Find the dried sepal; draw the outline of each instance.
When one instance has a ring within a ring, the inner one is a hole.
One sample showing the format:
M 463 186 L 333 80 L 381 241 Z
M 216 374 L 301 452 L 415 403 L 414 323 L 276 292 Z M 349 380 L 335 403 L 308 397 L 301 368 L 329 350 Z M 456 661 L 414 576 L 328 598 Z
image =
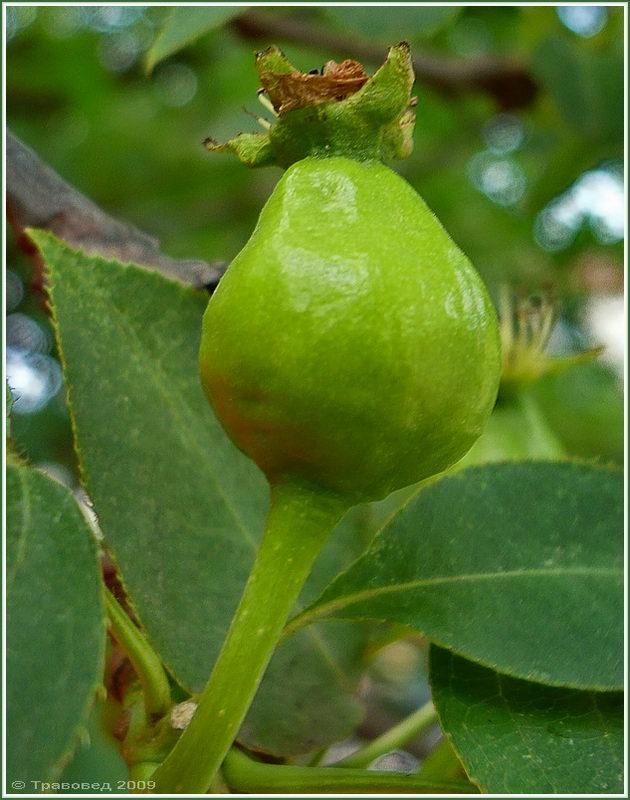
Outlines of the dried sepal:
M 386 60 L 373 76 L 369 77 L 360 63 L 349 59 L 340 62 L 328 61 L 322 69 L 304 73 L 294 67 L 278 47 L 272 46 L 256 54 L 256 66 L 262 85 L 258 98 L 277 117 L 272 124 L 265 121 L 264 127 L 269 129 L 267 134 L 241 134 L 223 145 L 211 141 L 207 149 L 216 152 L 233 152 L 248 166 L 259 166 L 274 163 L 285 167 L 308 156 L 340 155 L 362 160 L 406 157 L 412 151 L 415 100 L 411 93 L 414 78 L 409 46 L 405 41 L 389 49 Z
M 368 76 L 361 64 L 355 61 L 347 60 L 339 64 L 331 60 L 324 66 L 321 73 L 305 73 L 295 70 L 289 73 L 270 73 L 265 71 L 261 73 L 261 82 L 279 116 L 295 109 L 310 107 L 333 101 L 341 101 L 354 94 L 367 82 Z

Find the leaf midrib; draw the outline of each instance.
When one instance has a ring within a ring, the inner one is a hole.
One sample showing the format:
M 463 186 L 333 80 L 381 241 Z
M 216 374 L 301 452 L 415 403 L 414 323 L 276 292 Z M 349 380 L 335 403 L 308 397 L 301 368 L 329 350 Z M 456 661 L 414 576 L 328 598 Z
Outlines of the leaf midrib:
M 576 567 L 518 569 L 496 572 L 487 572 L 442 576 L 433 576 L 400 583 L 386 585 L 347 594 L 297 615 L 285 627 L 283 635 L 286 636 L 322 617 L 356 604 L 384 595 L 407 591 L 428 586 L 452 583 L 481 581 L 499 579 L 540 577 L 549 578 L 569 576 L 601 577 L 608 576 L 623 577 L 623 572 L 620 568 L 596 567 Z

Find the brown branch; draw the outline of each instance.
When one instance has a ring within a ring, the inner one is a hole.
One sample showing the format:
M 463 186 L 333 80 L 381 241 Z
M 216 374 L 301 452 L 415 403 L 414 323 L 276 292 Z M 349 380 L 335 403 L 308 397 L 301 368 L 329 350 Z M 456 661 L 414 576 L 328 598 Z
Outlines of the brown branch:
M 526 107 L 533 102 L 538 88 L 534 79 L 524 64 L 518 60 L 490 57 L 480 57 L 472 59 L 454 58 L 419 52 L 415 47 L 414 68 L 418 80 L 444 95 L 454 96 L 469 92 L 478 91 L 493 96 L 502 110 Z M 385 54 L 383 46 L 328 29 L 322 26 L 287 16 L 276 16 L 265 12 L 251 11 L 238 17 L 232 24 L 242 37 L 254 40 L 264 40 L 267 45 L 271 40 L 294 42 L 329 52 L 340 59 L 350 57 L 364 60 L 369 63 L 379 64 L 383 61 Z
M 131 225 L 111 217 L 75 188 L 66 182 L 13 134 L 7 130 L 6 160 L 7 166 L 7 211 L 9 220 L 15 231 L 21 248 L 32 256 L 35 250 L 24 233 L 24 229 L 30 227 L 48 229 L 69 243 L 91 253 L 144 266 L 199 288 L 215 288 L 225 268 L 223 261 L 212 264 L 195 260 L 176 260 L 159 251 L 159 241 Z M 36 286 L 42 278 L 35 275 Z

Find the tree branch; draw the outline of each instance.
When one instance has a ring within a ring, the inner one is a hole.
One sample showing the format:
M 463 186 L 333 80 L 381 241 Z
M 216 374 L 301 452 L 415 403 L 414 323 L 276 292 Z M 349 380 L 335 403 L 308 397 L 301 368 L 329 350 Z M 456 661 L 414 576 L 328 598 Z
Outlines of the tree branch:
M 532 103 L 537 93 L 537 84 L 525 65 L 520 60 L 489 57 L 480 57 L 472 59 L 453 58 L 419 52 L 416 47 L 416 53 L 413 60 L 415 73 L 418 80 L 444 95 L 454 96 L 473 91 L 479 91 L 493 96 L 502 110 L 526 107 Z M 235 19 L 231 25 L 245 38 L 256 40 L 276 40 L 294 42 L 327 51 L 339 58 L 353 57 L 371 63 L 380 64 L 385 56 L 382 46 L 362 39 L 355 38 L 303 20 L 251 10 Z
M 224 261 L 211 264 L 202 261 L 173 259 L 159 251 L 159 241 L 131 225 L 111 217 L 75 188 L 66 182 L 13 134 L 7 130 L 6 158 L 7 168 L 7 214 L 19 240 L 20 247 L 32 256 L 35 250 L 24 234 L 24 228 L 31 227 L 48 229 L 72 245 L 79 247 L 90 253 L 144 266 L 199 288 L 214 289 L 225 269 Z M 41 281 L 41 275 L 35 275 L 35 286 Z

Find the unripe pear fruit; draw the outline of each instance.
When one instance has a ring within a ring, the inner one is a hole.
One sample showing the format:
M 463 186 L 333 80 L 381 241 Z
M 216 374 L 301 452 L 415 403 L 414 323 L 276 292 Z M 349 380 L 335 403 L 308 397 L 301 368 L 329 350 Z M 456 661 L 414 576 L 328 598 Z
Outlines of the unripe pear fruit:
M 204 388 L 221 422 L 236 445 L 259 465 L 272 484 L 297 480 L 358 502 L 381 498 L 392 491 L 439 473 L 461 458 L 478 438 L 495 401 L 500 365 L 498 330 L 494 310 L 478 274 L 413 188 L 394 172 L 377 161 L 361 162 L 342 157 L 306 158 L 289 167 L 264 207 L 254 233 L 229 268 L 208 305 L 203 324 L 201 370 Z

